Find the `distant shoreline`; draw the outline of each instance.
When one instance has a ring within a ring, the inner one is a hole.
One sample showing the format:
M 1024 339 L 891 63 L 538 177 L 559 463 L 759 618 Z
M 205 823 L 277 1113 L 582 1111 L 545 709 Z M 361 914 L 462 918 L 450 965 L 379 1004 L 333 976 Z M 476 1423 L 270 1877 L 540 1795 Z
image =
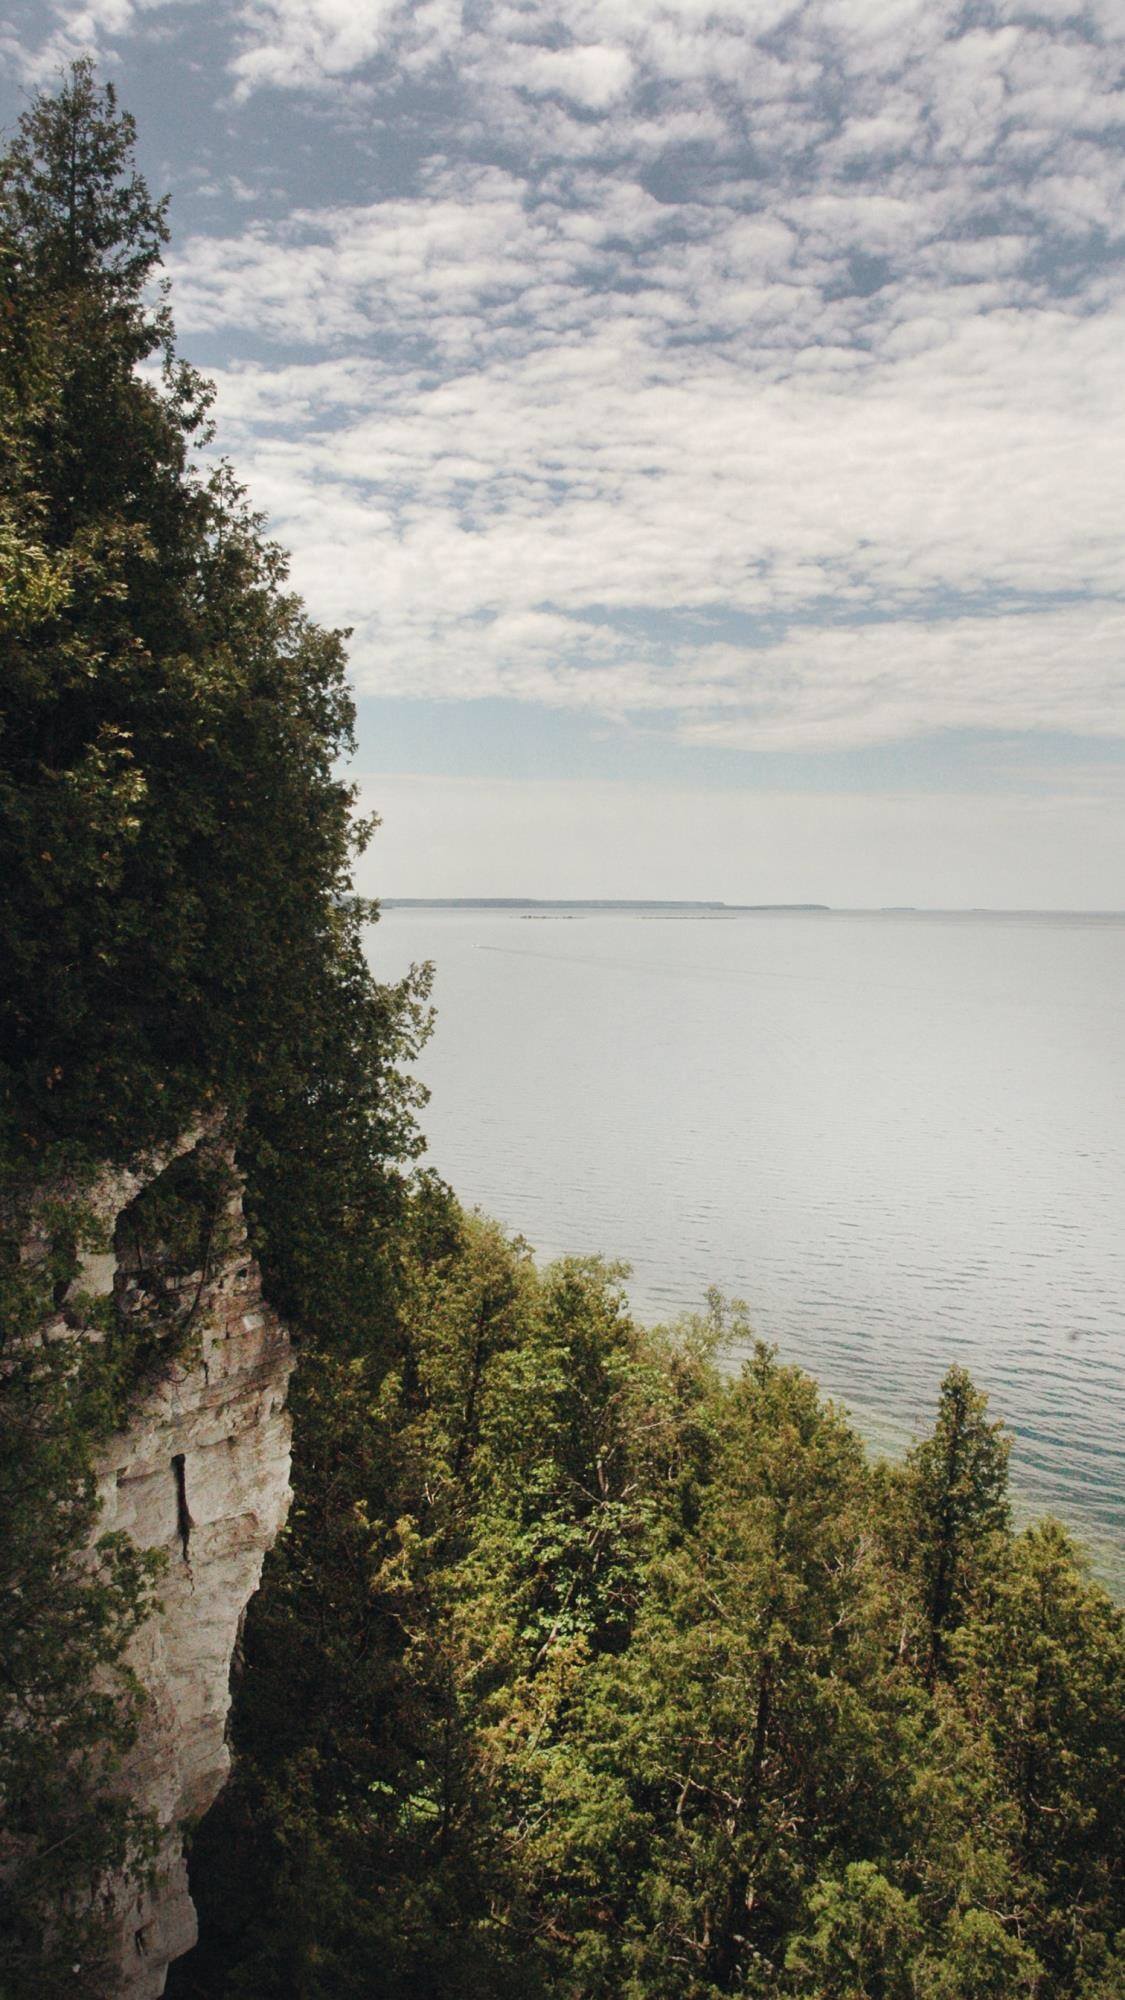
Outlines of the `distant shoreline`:
M 587 910 L 632 911 L 637 910 L 732 913 L 765 912 L 831 913 L 829 905 L 816 903 L 730 904 L 720 901 L 660 899 L 616 899 L 462 898 L 402 898 L 380 897 L 379 901 L 382 908 L 448 908 L 514 910 Z
M 849 907 L 810 902 L 737 904 L 717 900 L 479 897 L 382 897 L 377 899 L 382 910 L 414 909 L 552 913 L 588 912 L 699 915 L 814 915 L 884 917 L 1003 918 L 1007 919 L 1072 918 L 1125 921 L 1125 910 L 1095 909 L 1008 908 L 979 906 L 957 908 L 908 905 Z

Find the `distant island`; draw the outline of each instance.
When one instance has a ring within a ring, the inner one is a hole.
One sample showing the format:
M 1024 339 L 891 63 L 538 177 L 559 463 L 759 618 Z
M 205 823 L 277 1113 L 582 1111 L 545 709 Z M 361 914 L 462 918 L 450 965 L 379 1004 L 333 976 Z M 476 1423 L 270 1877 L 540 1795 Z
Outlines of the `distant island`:
M 831 906 L 820 903 L 781 903 L 734 905 L 719 901 L 698 901 L 667 899 L 550 899 L 507 897 L 381 897 L 380 902 L 384 909 L 415 908 L 439 908 L 558 911 L 596 910 L 623 911 L 697 912 L 737 914 L 754 913 L 830 913 Z

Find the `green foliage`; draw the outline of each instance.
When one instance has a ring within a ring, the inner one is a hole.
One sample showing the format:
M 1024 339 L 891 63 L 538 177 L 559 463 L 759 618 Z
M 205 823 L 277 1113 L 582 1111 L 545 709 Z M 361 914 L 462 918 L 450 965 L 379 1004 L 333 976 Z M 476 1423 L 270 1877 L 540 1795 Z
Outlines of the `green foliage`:
M 708 1317 L 653 1336 L 634 1324 L 612 1268 L 571 1261 L 537 1272 L 524 1250 L 423 1182 L 400 1230 L 393 1343 L 318 1355 L 297 1386 L 297 1504 L 248 1621 L 234 1784 L 200 1830 L 192 1865 L 205 1945 L 171 1977 L 174 1996 L 522 1995 L 574 2000 L 711 2000 L 731 1993 L 808 2000 L 968 2000 L 977 1994 L 1055 2000 L 1110 1991 L 1121 1922 L 1121 1620 L 1052 1523 L 1014 1538 L 1006 1521 L 1004 1441 L 961 1375 L 946 1380 L 933 1434 L 898 1471 L 870 1465 L 844 1417 L 713 1299 Z M 932 1478 L 953 1489 L 959 1586 L 944 1613 L 942 1672 L 930 1672 L 934 1558 L 917 1547 L 920 1494 Z M 736 1339 L 751 1356 L 733 1381 L 715 1371 L 715 1344 Z
M 152 1834 L 114 1793 L 112 1771 L 136 1723 L 138 1692 L 124 1665 L 126 1645 L 152 1607 L 153 1566 L 119 1539 L 79 1557 L 97 1533 L 96 1455 L 139 1381 L 191 1336 L 192 1306 L 180 1279 L 205 1261 L 222 1194 L 186 1162 L 133 1206 L 121 1252 L 138 1280 L 134 1293 L 41 1337 L 73 1274 L 84 1219 L 61 1202 L 47 1215 L 43 1191 L 78 1187 L 94 1162 L 127 1158 L 221 1104 L 241 1131 L 254 1220 L 273 1289 L 297 1325 L 346 1337 L 349 1312 L 374 1342 L 394 1253 L 388 1237 L 402 1200 L 399 1164 L 415 1151 L 415 1090 L 394 1068 L 426 1032 L 425 976 L 383 989 L 371 979 L 361 942 L 370 911 L 351 895 L 350 864 L 372 827 L 356 824 L 338 764 L 353 740 L 342 634 L 317 629 L 286 585 L 286 564 L 228 469 L 202 470 L 194 449 L 207 440 L 211 387 L 178 359 L 159 267 L 167 216 L 133 166 L 133 123 L 84 61 L 26 112 L 0 165 L 0 946 L 0 1186 L 5 1240 L 0 1249 L 0 1797 L 0 1991 L 8 1996 L 59 1991 L 97 1993 L 96 1892 L 106 1872 L 144 1863 Z M 46 1261 L 18 1262 L 32 1207 L 45 1231 Z
M 43 1339 L 40 1330 L 53 1313 L 53 1292 L 70 1278 L 74 1257 L 64 1250 L 39 1267 L 19 1267 L 9 1239 L 0 1271 L 0 1368 L 0 1688 L 0 1992 L 8 2000 L 102 1991 L 101 1933 L 92 1899 L 107 1870 L 142 1872 L 153 1850 L 155 1828 L 106 1782 L 135 1735 L 141 1692 L 125 1660 L 127 1645 L 153 1608 L 162 1564 L 118 1535 L 102 1536 L 80 1564 L 73 1550 L 95 1539 L 98 1509 L 94 1457 L 120 1412 L 117 1373 L 100 1348 L 83 1339 Z M 56 1239 L 73 1246 L 84 1226 L 80 1207 L 54 1217 Z
M 1065 1990 L 1110 1953 L 1125 1903 L 1125 1851 L 1121 1791 L 1125 1768 L 1125 1621 L 1087 1574 L 1083 1561 L 1060 1524 L 1047 1520 L 1027 1529 L 1005 1548 L 977 1616 L 958 1633 L 955 1648 L 964 1701 L 982 1729 L 1016 1818 L 1015 1847 L 1026 1894 L 1033 1903 L 1029 1924 L 1040 1953 Z
M 934 1434 L 912 1452 L 909 1527 L 915 1551 L 923 1618 L 921 1642 L 930 1679 L 945 1666 L 947 1634 L 961 1623 L 998 1537 L 1002 1537 L 1008 1526 L 1007 1467 L 1009 1447 L 999 1424 L 986 1420 L 986 1398 L 977 1391 L 964 1368 L 951 1367 L 943 1380 Z
M 167 223 L 132 166 L 133 125 L 80 62 L 57 97 L 35 102 L 0 168 L 0 370 L 0 531 L 12 558 L 3 593 L 6 669 L 0 701 L 0 927 L 7 971 L 0 1003 L 0 1086 L 11 1146 L 37 1162 L 54 1141 L 104 1157 L 173 1131 L 211 1097 L 258 1104 L 272 1144 L 294 1105 L 361 1078 L 358 1119 L 369 1113 L 376 1084 L 387 1099 L 396 1019 L 420 994 L 377 994 L 360 947 L 364 910 L 350 898 L 350 861 L 370 828 L 356 827 L 337 764 L 352 742 L 342 634 L 318 630 L 285 585 L 286 564 L 225 467 L 207 477 L 192 465 L 192 447 L 205 437 L 210 387 L 176 359 L 168 306 L 152 290 Z M 381 1160 L 400 1135 L 388 1100 L 368 1133 Z
M 917 1988 L 912 1971 L 923 1929 L 912 1901 L 870 1861 L 850 1862 L 841 1878 L 823 1878 L 806 1900 L 806 1929 L 788 1944 L 784 1967 L 796 1989 L 822 1996 L 822 2000 L 859 2000 L 860 1995 L 879 1995 L 881 2000 L 915 2000 Z
M 422 1183 L 402 1229 L 396 1347 L 359 1355 L 319 1349 L 300 1371 L 295 1390 L 297 1492 L 291 1526 L 271 1561 L 272 1582 L 246 1628 L 246 1703 L 239 1716 L 240 1778 L 201 1835 L 201 1855 L 236 1837 L 244 1860 L 234 1907 L 215 1908 L 207 1976 L 230 1955 L 229 1928 L 251 1925 L 253 1950 L 230 1991 L 314 1994 L 363 1989 L 460 1993 L 526 1991 L 527 1957 L 541 1946 L 518 1912 L 482 1922 L 495 1897 L 511 1891 L 511 1867 L 495 1834 L 504 1774 L 526 1765 L 520 1784 L 535 1805 L 545 1697 L 562 1698 L 569 1664 L 620 1648 L 639 1594 L 639 1563 L 656 1514 L 651 1485 L 683 1477 L 683 1408 L 690 1398 L 642 1347 L 610 1274 L 597 1265 L 565 1264 L 539 1278 L 525 1253 L 489 1226 L 463 1218 L 437 1184 Z M 277 1926 L 274 1893 L 302 1911 L 300 1927 Z

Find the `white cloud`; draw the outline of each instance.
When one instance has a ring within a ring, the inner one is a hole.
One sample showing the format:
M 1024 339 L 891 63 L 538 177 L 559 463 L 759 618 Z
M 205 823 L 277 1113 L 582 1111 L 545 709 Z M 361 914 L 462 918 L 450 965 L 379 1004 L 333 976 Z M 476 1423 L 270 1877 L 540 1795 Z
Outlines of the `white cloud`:
M 1125 314 L 1119 21 L 1109 4 L 980 4 L 967 24 L 955 0 L 485 0 L 464 12 L 450 0 L 248 0 L 233 14 L 235 94 L 315 90 L 317 117 L 397 118 L 429 154 L 392 197 L 365 182 L 330 204 L 297 206 L 284 222 L 197 236 L 176 256 L 176 309 L 187 349 L 200 332 L 256 357 L 221 370 L 221 436 L 294 554 L 296 579 L 319 615 L 356 626 L 353 660 L 364 688 L 442 696 L 500 693 L 667 727 L 695 742 L 794 748 L 869 744 L 945 728 L 1123 733 Z M 59 26 L 106 42 L 135 30 L 139 0 L 94 0 Z
M 242 47 L 230 63 L 241 95 L 265 86 L 287 88 L 316 85 L 324 79 L 347 74 L 364 65 L 385 46 L 395 25 L 401 25 L 405 11 L 403 0 L 252 0 L 240 13 Z
M 49 10 L 55 22 L 36 47 L 18 36 L 9 26 L 0 27 L 0 65 L 29 86 L 53 88 L 63 71 L 78 58 L 89 55 L 97 57 L 142 27 L 145 15 L 172 4 L 174 0 L 84 0 L 76 6 L 61 0 Z
M 662 204 L 630 181 L 584 169 L 554 187 L 493 169 L 441 173 L 419 198 L 296 217 L 289 231 L 187 246 L 178 294 L 187 325 L 254 327 L 329 350 L 322 361 L 232 369 L 220 382 L 226 440 L 296 557 L 296 579 L 320 615 L 357 626 L 352 658 L 362 686 L 389 694 L 501 694 L 611 715 L 650 717 L 694 741 L 785 749 L 859 745 L 953 727 L 1122 733 L 1125 466 L 1116 442 L 1125 412 L 1125 299 L 1057 301 L 1021 273 L 1028 241 L 1016 232 L 977 240 L 946 233 L 958 192 L 949 184 L 918 197 L 819 190 L 749 215 L 732 202 Z M 859 252 L 888 259 L 887 281 L 870 297 L 846 290 L 848 263 Z
M 627 88 L 632 74 L 632 63 L 625 49 L 599 44 L 591 44 L 559 49 L 513 45 L 510 75 L 511 80 L 534 95 L 559 94 L 588 109 L 601 111 L 619 98 Z

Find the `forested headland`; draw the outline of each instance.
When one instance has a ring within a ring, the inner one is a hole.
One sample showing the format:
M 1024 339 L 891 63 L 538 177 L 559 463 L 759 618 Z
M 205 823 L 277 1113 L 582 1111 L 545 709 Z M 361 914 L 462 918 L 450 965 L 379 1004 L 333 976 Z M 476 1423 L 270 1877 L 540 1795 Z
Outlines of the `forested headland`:
M 99 1995 L 96 1885 L 109 1872 L 147 1867 L 155 1831 L 111 1786 L 142 1701 L 127 1648 L 160 1599 L 160 1569 L 117 1536 L 75 1562 L 97 1530 L 94 1466 L 153 1357 L 107 1305 L 98 1343 L 44 1348 L 34 1332 L 96 1238 L 82 1190 L 100 1162 L 128 1160 L 218 1105 L 232 1118 L 266 1292 L 298 1337 L 293 1510 L 248 1617 L 233 1688 L 234 1779 L 189 1839 L 202 1938 L 168 1983 L 180 2000 L 468 1999 L 587 2000 L 1118 2000 L 1125 1988 L 1125 1623 L 1059 1524 L 1012 1525 L 1004 1431 L 962 1370 L 947 1373 L 931 1430 L 900 1465 L 872 1461 L 846 1417 L 719 1298 L 674 1327 L 638 1326 L 614 1265 L 570 1259 L 545 1268 L 424 1170 L 411 1063 L 428 1029 L 426 971 L 385 987 L 369 971 L 351 864 L 371 835 L 339 770 L 353 742 L 344 635 L 314 625 L 232 470 L 210 458 L 210 386 L 179 357 L 159 271 L 168 217 L 135 170 L 133 125 L 86 63 L 26 113 L 0 165 L 0 1224 L 0 1997 Z M 30 1269 L 17 1254 L 35 1193 L 48 1187 L 50 1257 Z M 185 1186 L 177 1227 L 204 1232 L 223 1188 Z

